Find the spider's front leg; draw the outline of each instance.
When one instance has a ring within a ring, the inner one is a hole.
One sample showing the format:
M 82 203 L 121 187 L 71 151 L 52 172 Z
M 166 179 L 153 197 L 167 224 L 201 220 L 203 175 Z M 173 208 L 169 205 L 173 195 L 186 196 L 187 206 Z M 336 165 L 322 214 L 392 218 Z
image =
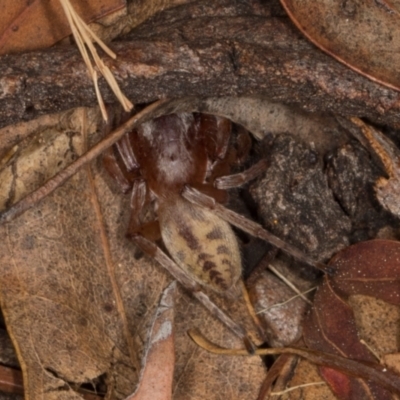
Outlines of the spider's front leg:
M 120 189 L 124 193 L 131 191 L 131 198 L 130 205 L 132 210 L 134 210 L 131 214 L 127 236 L 130 237 L 139 234 L 150 240 L 156 241 L 161 238 L 160 228 L 158 221 L 151 221 L 143 224 L 143 216 L 152 199 L 148 192 L 146 184 L 142 177 L 129 141 L 131 139 L 126 135 L 113 147 L 108 149 L 103 155 L 103 163 L 104 167 L 110 175 L 117 183 Z

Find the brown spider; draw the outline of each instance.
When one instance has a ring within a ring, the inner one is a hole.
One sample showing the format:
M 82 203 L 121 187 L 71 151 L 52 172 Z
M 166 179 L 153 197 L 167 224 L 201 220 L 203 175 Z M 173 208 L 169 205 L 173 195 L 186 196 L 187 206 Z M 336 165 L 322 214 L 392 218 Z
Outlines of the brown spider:
M 229 224 L 210 210 L 188 201 L 181 195 L 184 188 L 187 185 L 211 196 L 219 202 L 227 202 L 227 192 L 221 188 L 237 186 L 253 178 L 266 169 L 266 161 L 262 160 L 252 168 L 239 175 L 220 177 L 229 173 L 232 165 L 238 158 L 238 151 L 230 146 L 231 132 L 231 122 L 224 118 L 203 114 L 182 113 L 163 116 L 143 124 L 120 140 L 114 147 L 107 150 L 103 158 L 107 170 L 125 192 L 132 190 L 131 201 L 132 212 L 128 231 L 128 235 L 134 238 L 141 235 L 153 241 L 161 236 L 165 245 L 175 262 L 190 276 L 198 282 L 209 287 L 218 292 L 226 291 L 235 285 L 241 274 L 241 259 L 237 240 Z M 158 219 L 143 224 L 143 215 L 150 203 L 154 204 Z M 247 132 L 242 132 L 238 139 L 249 144 Z
M 313 261 L 299 251 L 263 229 L 262 226 L 220 205 L 227 200 L 226 189 L 237 187 L 254 178 L 266 169 L 266 161 L 262 160 L 242 173 L 229 175 L 231 167 L 238 155 L 230 145 L 231 123 L 227 119 L 201 114 L 190 114 L 184 113 L 166 115 L 147 121 L 152 114 L 161 115 L 173 108 L 172 104 L 165 100 L 154 103 L 133 117 L 83 155 L 36 190 L 0 214 L 0 224 L 9 222 L 52 192 L 87 163 L 105 152 L 106 168 L 125 191 L 132 190 L 132 211 L 128 233 L 141 249 L 153 257 L 187 288 L 191 290 L 198 300 L 240 337 L 247 339 L 244 330 L 212 303 L 206 295 L 200 291 L 197 282 L 210 287 L 218 292 L 225 292 L 234 286 L 241 274 L 241 265 L 237 241 L 228 222 L 253 235 L 267 241 L 304 262 L 326 271 L 326 266 Z M 159 218 L 149 223 L 143 223 L 143 214 L 152 203 Z M 160 235 L 176 264 L 162 252 L 154 242 Z M 119 140 L 115 150 L 109 148 Z

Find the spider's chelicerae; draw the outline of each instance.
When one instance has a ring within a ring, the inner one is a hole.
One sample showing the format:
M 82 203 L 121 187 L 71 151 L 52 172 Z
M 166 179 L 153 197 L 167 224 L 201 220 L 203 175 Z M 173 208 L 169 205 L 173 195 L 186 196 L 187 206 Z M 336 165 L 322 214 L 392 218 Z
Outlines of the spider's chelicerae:
M 232 165 L 242 158 L 239 149 L 232 145 L 231 134 L 232 123 L 224 118 L 203 114 L 180 113 L 162 116 L 143 124 L 120 140 L 115 146 L 107 151 L 103 158 L 107 170 L 114 177 L 125 192 L 131 191 L 131 205 L 132 209 L 128 235 L 134 238 L 140 236 L 153 240 L 161 237 L 172 258 L 186 273 L 198 282 L 209 287 L 218 292 L 223 292 L 235 285 L 241 274 L 240 254 L 236 237 L 229 224 L 210 210 L 188 201 L 181 195 L 186 186 L 194 188 L 221 203 L 227 201 L 227 188 L 239 186 L 266 169 L 266 161 L 262 161 L 243 173 L 229 176 Z M 150 222 L 143 223 L 145 211 L 150 205 L 154 205 L 157 218 Z M 247 132 L 243 130 L 237 137 L 237 141 L 242 143 L 242 147 L 248 147 L 250 139 Z

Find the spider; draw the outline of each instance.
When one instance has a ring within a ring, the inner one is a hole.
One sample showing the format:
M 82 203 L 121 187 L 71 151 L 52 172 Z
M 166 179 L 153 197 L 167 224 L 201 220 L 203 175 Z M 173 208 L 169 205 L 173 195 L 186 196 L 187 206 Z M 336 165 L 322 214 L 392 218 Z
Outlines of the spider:
M 78 171 L 84 165 L 105 152 L 106 169 L 119 183 L 123 190 L 132 192 L 131 201 L 132 211 L 128 230 L 128 234 L 143 251 L 153 257 L 187 288 L 192 291 L 193 295 L 236 334 L 246 340 L 246 335 L 242 328 L 211 302 L 199 288 L 199 283 L 219 292 L 227 293 L 239 280 L 241 273 L 240 255 L 236 238 L 229 223 L 284 250 L 303 262 L 326 271 L 326 266 L 315 262 L 293 247 L 266 231 L 258 224 L 222 206 L 227 199 L 227 189 L 239 186 L 256 177 L 268 167 L 264 159 L 242 173 L 230 175 L 232 165 L 239 154 L 229 145 L 231 136 L 231 122 L 227 119 L 201 114 L 174 113 L 174 106 L 171 101 L 163 100 L 150 105 L 127 121 L 83 155 L 36 190 L 0 214 L 0 224 L 9 222 L 48 195 Z M 143 216 L 152 203 L 159 218 L 143 224 Z M 175 263 L 153 241 L 161 236 Z M 113 150 L 106 149 L 121 139 Z
M 227 197 L 226 188 L 237 186 L 254 178 L 267 168 L 266 160 L 262 160 L 253 167 L 239 175 L 229 176 L 232 164 L 239 163 L 242 158 L 239 151 L 230 145 L 232 123 L 225 118 L 204 114 L 181 113 L 165 115 L 145 123 L 121 139 L 116 145 L 105 152 L 103 158 L 106 169 L 117 181 L 124 192 L 131 191 L 131 216 L 127 235 L 135 238 L 140 235 L 153 241 L 161 237 L 173 260 L 193 279 L 217 292 L 226 292 L 234 286 L 241 275 L 241 260 L 238 242 L 230 225 L 210 210 L 188 201 L 180 195 L 187 185 L 207 194 L 220 203 L 226 203 Z M 158 218 L 150 222 L 143 223 L 145 211 L 152 203 Z M 247 146 L 250 139 L 247 132 L 242 131 L 237 139 Z
M 131 212 L 128 234 L 142 249 L 175 275 L 179 273 L 179 280 L 198 297 L 200 301 L 246 341 L 246 336 L 240 327 L 213 307 L 187 278 L 220 293 L 235 297 L 238 293 L 242 268 L 238 241 L 228 221 L 256 236 L 262 237 L 285 249 L 302 260 L 311 263 L 300 252 L 264 231 L 261 226 L 223 207 L 220 203 L 226 203 L 228 198 L 227 189 L 237 187 L 255 178 L 267 169 L 267 161 L 263 159 L 241 173 L 230 175 L 232 167 L 240 165 L 246 157 L 251 145 L 249 134 L 244 128 L 239 130 L 236 147 L 231 134 L 232 124 L 228 119 L 205 114 L 172 113 L 141 124 L 104 153 L 103 160 L 106 169 L 125 193 L 131 191 Z M 160 236 L 172 259 L 181 269 L 175 267 L 154 243 Z M 144 220 L 150 207 L 156 216 L 149 223 Z M 257 319 L 252 312 L 252 307 L 248 304 L 250 313 L 257 324 Z M 250 349 L 252 344 L 245 344 Z

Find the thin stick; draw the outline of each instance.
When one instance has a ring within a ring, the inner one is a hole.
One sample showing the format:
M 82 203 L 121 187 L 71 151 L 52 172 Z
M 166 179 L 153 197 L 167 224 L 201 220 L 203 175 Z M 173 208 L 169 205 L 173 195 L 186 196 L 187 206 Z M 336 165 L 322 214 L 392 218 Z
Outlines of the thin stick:
M 51 178 L 43 185 L 12 206 L 12 207 L 0 214 L 0 225 L 10 221 L 35 205 L 39 201 L 51 193 L 76 173 L 85 165 L 103 153 L 108 148 L 116 142 L 123 136 L 130 131 L 149 114 L 167 102 L 167 100 L 159 100 L 146 108 L 131 118 L 116 130 L 97 144 L 71 164 Z
M 241 281 L 240 279 L 240 285 L 242 290 L 242 294 L 248 311 L 253 321 L 257 328 L 259 333 L 263 340 L 267 339 L 266 338 L 266 335 L 260 319 L 257 314 L 258 314 L 255 310 L 252 302 L 251 301 L 249 293 L 245 284 L 242 279 Z
M 276 387 L 280 387 L 286 384 L 290 375 L 292 375 L 293 369 L 297 363 L 298 357 L 288 354 L 281 354 L 276 360 L 268 371 L 264 381 L 261 385 L 257 400 L 268 400 L 274 384 L 274 382 Z

